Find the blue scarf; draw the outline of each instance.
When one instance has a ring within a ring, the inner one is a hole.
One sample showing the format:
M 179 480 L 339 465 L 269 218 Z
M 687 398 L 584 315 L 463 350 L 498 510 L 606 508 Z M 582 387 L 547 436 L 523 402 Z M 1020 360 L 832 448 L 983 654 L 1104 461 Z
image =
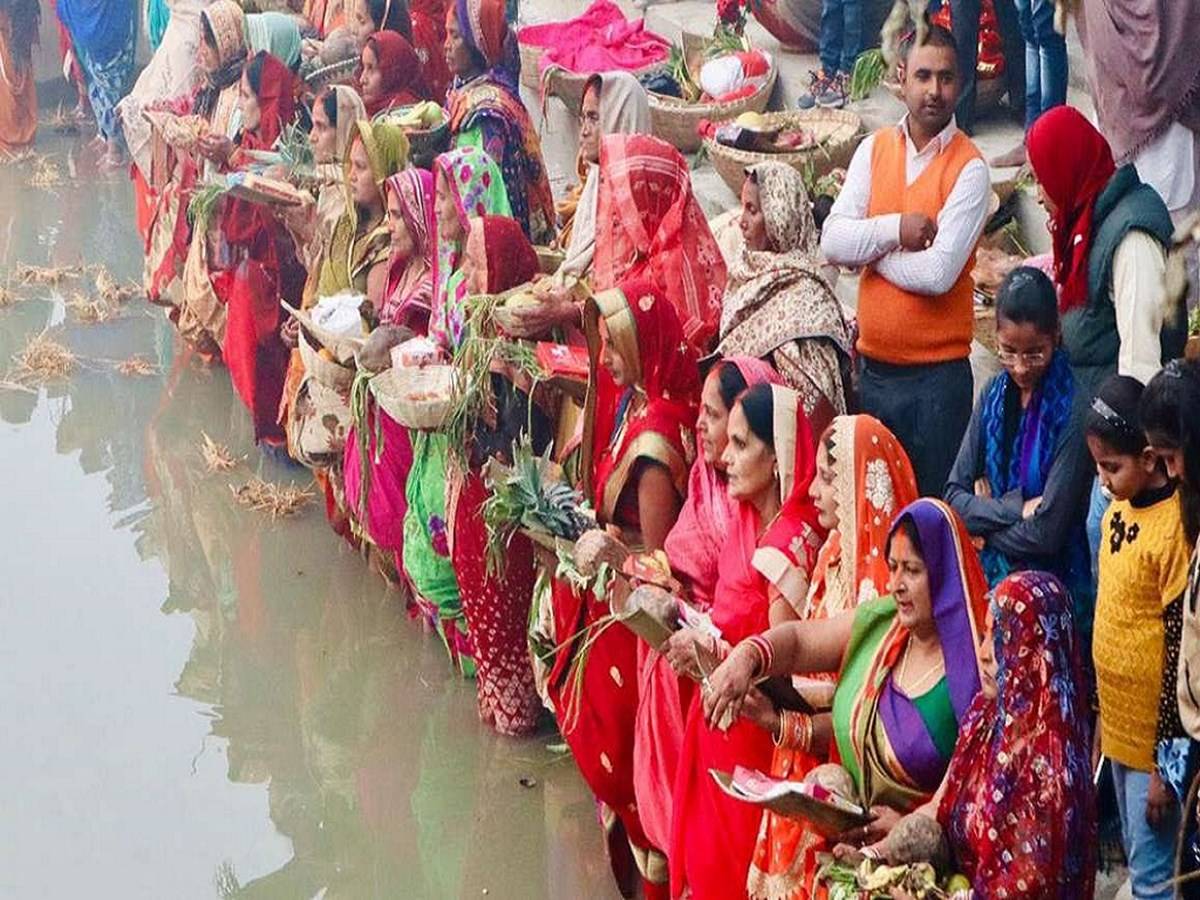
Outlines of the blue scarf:
M 1076 388 L 1066 351 L 1056 349 L 1046 372 L 1022 414 L 1011 446 L 1004 447 L 1005 404 L 1009 391 L 1018 388 L 1007 371 L 994 380 L 983 400 L 982 416 L 984 468 L 994 498 L 999 498 L 1019 487 L 1025 500 L 1042 496 L 1063 430 L 1070 426 Z M 1073 525 L 1063 553 L 1051 568 L 1068 586 L 1076 603 L 1077 621 L 1090 632 L 1092 591 L 1089 556 L 1084 525 L 1082 521 Z M 980 556 L 990 586 L 994 587 L 1011 572 L 1029 567 L 986 545 Z
M 120 54 L 133 35 L 136 10 L 134 3 L 118 0 L 57 0 L 57 15 L 67 29 L 74 43 L 88 59 L 101 66 Z

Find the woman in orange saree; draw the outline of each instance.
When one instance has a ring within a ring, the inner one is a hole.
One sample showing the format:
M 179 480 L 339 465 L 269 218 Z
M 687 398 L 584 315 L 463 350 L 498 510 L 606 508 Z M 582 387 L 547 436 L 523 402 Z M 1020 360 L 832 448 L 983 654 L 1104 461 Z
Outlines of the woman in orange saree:
M 585 443 L 595 461 L 586 467 L 588 493 L 593 497 L 600 523 L 620 528 L 625 546 L 660 550 L 684 495 L 692 445 L 691 436 L 699 390 L 697 363 L 674 309 L 658 289 L 648 281 L 630 280 L 589 300 L 585 311 L 590 333 L 600 332 L 601 341 L 592 345 L 593 386 Z M 611 627 L 609 600 L 588 590 L 578 590 L 562 579 L 553 584 L 554 631 L 557 647 L 548 678 L 547 692 L 563 735 L 584 778 L 601 806 L 611 866 L 623 896 L 633 896 L 639 874 L 647 897 L 666 897 L 666 859 L 646 836 L 639 817 L 634 786 L 634 734 L 638 700 L 638 638 L 622 626 Z
M 37 125 L 37 101 L 32 58 L 32 46 L 37 37 L 40 21 L 40 9 L 37 0 L 4 0 L 0 5 L 0 151 L 12 154 L 24 150 L 33 143 Z
M 838 615 L 887 592 L 886 541 L 895 514 L 918 497 L 913 469 L 903 448 L 889 430 L 870 415 L 837 416 L 817 444 L 817 472 L 811 491 L 822 524 L 830 531 L 818 557 L 802 619 L 811 620 Z M 807 896 L 807 886 L 815 871 L 815 849 L 824 845 L 819 835 L 806 828 L 801 821 L 764 812 L 748 880 L 748 893 L 756 900 L 798 900 Z M 798 780 L 823 761 L 807 747 L 795 746 L 795 736 L 805 730 L 785 726 L 784 719 L 801 714 L 786 712 L 777 717 L 776 745 L 770 773 L 776 777 Z M 829 695 L 821 706 L 828 707 L 835 681 L 828 675 Z

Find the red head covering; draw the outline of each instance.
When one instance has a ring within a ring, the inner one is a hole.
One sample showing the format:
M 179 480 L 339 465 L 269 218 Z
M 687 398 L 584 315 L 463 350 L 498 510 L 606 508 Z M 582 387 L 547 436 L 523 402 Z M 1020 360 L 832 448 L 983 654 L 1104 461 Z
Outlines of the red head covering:
M 682 497 L 685 492 L 700 385 L 696 353 L 684 338 L 682 326 L 673 306 L 650 280 L 627 279 L 615 289 L 598 294 L 590 303 L 589 315 L 604 317 L 610 341 L 631 371 L 635 382 L 632 389 L 618 386 L 598 362 L 598 351 L 593 355 L 593 416 L 589 419 L 594 457 L 593 480 L 597 508 L 603 520 L 611 521 L 620 495 L 639 458 L 650 459 L 667 467 Z
M 503 63 L 508 48 L 510 31 L 506 16 L 506 0 L 458 0 L 450 9 L 448 15 L 457 15 L 457 22 L 460 32 L 467 41 L 483 57 L 489 69 Z
M 486 215 L 471 220 L 467 246 L 468 255 L 474 247 L 482 250 L 482 258 L 473 258 L 475 265 L 484 268 L 487 293 L 499 293 L 531 281 L 539 270 L 538 257 L 517 221 L 507 216 Z
M 371 48 L 375 55 L 382 77 L 379 96 L 367 103 L 367 113 L 372 117 L 390 108 L 413 104 L 433 97 L 432 93 L 426 82 L 421 62 L 411 43 L 397 32 L 385 30 L 374 33 L 367 41 L 366 46 Z
M 1030 164 L 1045 194 L 1057 207 L 1050 220 L 1054 251 L 1055 280 L 1060 289 L 1059 305 L 1063 312 L 1085 304 L 1088 296 L 1087 263 L 1092 237 L 1092 218 L 1096 199 L 1115 173 L 1114 159 L 1108 142 L 1078 110 L 1069 106 L 1058 106 L 1043 114 L 1029 131 L 1027 145 Z
M 260 112 L 259 124 L 253 133 L 248 133 L 243 136 L 241 147 L 245 149 L 270 149 L 281 134 L 284 126 L 293 120 L 295 109 L 295 76 L 285 64 L 267 51 L 260 51 L 247 65 L 247 69 L 261 60 L 260 79 L 256 97 Z
M 666 539 L 665 548 L 673 572 L 686 578 L 691 588 L 692 600 L 704 608 L 711 604 L 718 574 L 718 559 L 736 515 L 735 502 L 729 497 L 724 479 L 713 464 L 705 459 L 697 436 L 697 456 L 689 475 L 687 496 L 676 523 Z M 748 387 L 760 383 L 783 384 L 782 379 L 768 363 L 754 357 L 736 356 L 725 359 L 712 370 L 709 379 L 718 378 L 721 366 L 730 365 L 737 367 Z
M 649 135 L 614 134 L 602 138 L 600 158 L 601 175 L 596 226 L 593 289 L 606 290 L 626 278 L 650 279 L 673 304 L 683 324 L 686 339 L 703 353 L 718 331 L 727 269 L 706 219 L 693 194 L 688 164 L 674 147 Z

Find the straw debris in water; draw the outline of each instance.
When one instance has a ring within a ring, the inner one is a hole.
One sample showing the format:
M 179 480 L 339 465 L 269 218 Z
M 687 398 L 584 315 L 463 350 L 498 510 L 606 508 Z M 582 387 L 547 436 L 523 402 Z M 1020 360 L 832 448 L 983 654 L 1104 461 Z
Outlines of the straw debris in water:
M 0 285 L 0 309 L 14 305 L 22 300 L 22 296 L 13 291 L 6 285 Z
M 54 115 L 49 118 L 46 123 L 55 133 L 71 135 L 79 134 L 81 130 L 80 125 L 73 112 L 68 110 L 60 102 Z
M 256 511 L 269 512 L 273 520 L 289 517 L 298 513 L 314 499 L 315 493 L 307 488 L 294 485 L 280 485 L 255 477 L 240 488 L 230 487 L 235 497 L 240 504 Z
M 17 153 L 4 151 L 2 156 L 0 156 L 0 165 L 9 166 L 14 166 L 21 165 L 34 159 L 36 155 L 33 150 L 25 150 Z
M 14 279 L 23 284 L 59 285 L 64 279 L 81 277 L 85 271 L 83 266 L 69 266 L 45 267 L 24 263 L 18 265 L 13 274 Z
M 44 331 L 30 339 L 24 348 L 13 358 L 18 367 L 15 376 L 18 381 L 42 382 L 67 378 L 73 371 L 78 360 L 70 349 L 51 338 Z
M 74 312 L 79 321 L 92 324 L 105 322 L 115 317 L 118 312 L 117 307 L 104 299 L 92 299 L 80 292 L 75 292 L 66 302 L 66 306 Z
M 33 159 L 33 171 L 29 181 L 30 186 L 44 189 L 56 187 L 64 183 L 65 179 L 61 167 L 51 158 L 39 155 L 35 155 Z
M 94 266 L 96 292 L 101 299 L 110 304 L 114 305 L 124 303 L 140 293 L 141 289 L 131 282 L 120 282 L 104 265 Z
M 200 452 L 205 464 L 207 472 L 211 474 L 232 469 L 238 464 L 239 459 L 234 456 L 228 447 L 215 441 L 206 433 L 202 431 L 202 442 L 200 446 Z
M 154 374 L 158 371 L 156 366 L 152 362 L 141 356 L 136 355 L 120 362 L 117 366 L 117 371 L 121 374 L 127 376 L 137 376 L 142 377 Z

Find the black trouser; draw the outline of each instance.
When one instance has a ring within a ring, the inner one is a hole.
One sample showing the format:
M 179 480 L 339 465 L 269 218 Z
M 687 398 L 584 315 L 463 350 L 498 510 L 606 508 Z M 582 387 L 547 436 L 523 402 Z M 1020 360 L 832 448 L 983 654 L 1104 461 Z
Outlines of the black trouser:
M 906 450 L 914 468 L 920 494 L 924 496 L 941 497 L 947 479 L 957 455 L 972 412 L 973 380 L 969 359 L 924 365 L 900 366 L 880 362 L 863 357 L 860 377 L 860 400 L 862 411 L 878 419 L 894 433 Z
M 976 78 L 981 0 L 946 0 L 950 3 L 952 28 L 957 50 L 957 60 L 960 77 L 960 95 L 956 110 L 956 124 L 969 135 L 974 131 L 977 89 Z M 1009 105 L 1023 114 L 1025 97 L 1025 48 L 1014 0 L 995 0 L 994 6 L 1005 59 L 1005 78 L 1009 93 Z M 943 4 L 930 3 L 931 11 Z

